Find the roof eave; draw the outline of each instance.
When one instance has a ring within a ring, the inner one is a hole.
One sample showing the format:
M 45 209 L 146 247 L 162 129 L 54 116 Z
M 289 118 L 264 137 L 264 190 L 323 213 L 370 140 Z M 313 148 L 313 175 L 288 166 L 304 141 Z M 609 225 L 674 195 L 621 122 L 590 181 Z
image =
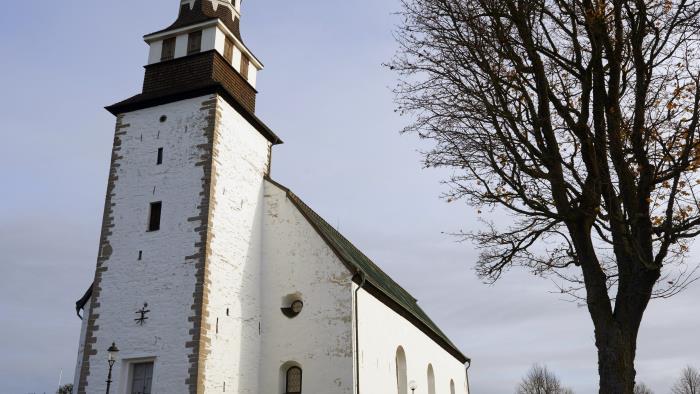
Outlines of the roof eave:
M 457 360 L 464 364 L 471 361 L 470 358 L 466 357 L 457 347 L 447 341 L 433 330 L 424 322 L 405 308 L 389 294 L 381 289 L 379 285 L 374 283 L 371 279 L 365 276 L 365 286 L 362 287 L 374 297 L 408 321 L 425 334 L 429 336 L 434 342 L 440 346 Z M 356 275 L 353 279 L 359 286 L 360 282 Z M 366 287 L 368 282 L 371 287 Z M 384 299 L 385 296 L 389 299 Z
M 238 100 L 221 85 L 216 82 L 204 87 L 191 90 L 178 91 L 160 96 L 149 97 L 137 102 L 131 103 L 127 100 L 105 107 L 106 110 L 116 116 L 120 114 L 134 111 L 155 106 L 214 93 L 221 96 L 240 114 L 268 140 L 274 145 L 284 144 L 283 142 L 267 125 L 254 114 L 246 109 Z

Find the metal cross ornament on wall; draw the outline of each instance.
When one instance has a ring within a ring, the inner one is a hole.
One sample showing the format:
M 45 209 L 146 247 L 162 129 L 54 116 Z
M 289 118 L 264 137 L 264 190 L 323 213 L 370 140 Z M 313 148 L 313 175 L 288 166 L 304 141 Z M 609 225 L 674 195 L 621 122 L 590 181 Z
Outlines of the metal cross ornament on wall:
M 143 308 L 136 312 L 135 313 L 140 315 L 141 316 L 135 319 L 134 319 L 136 323 L 142 326 L 145 324 L 146 320 L 150 319 L 145 315 L 151 311 L 147 309 L 148 307 L 148 303 L 144 303 L 144 304 Z

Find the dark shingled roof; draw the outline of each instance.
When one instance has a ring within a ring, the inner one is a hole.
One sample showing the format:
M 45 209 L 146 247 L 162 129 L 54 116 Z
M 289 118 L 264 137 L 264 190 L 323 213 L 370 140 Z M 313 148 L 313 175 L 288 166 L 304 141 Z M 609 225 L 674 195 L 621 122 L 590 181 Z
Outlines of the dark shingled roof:
M 240 20 L 232 12 L 229 8 L 223 5 L 219 5 L 215 11 L 211 0 L 196 0 L 192 8 L 187 4 L 182 4 L 179 13 L 177 20 L 171 25 L 166 28 L 148 35 L 156 34 L 170 30 L 197 24 L 217 19 L 221 19 L 223 23 L 227 26 L 239 41 L 243 42 L 240 33 Z
M 418 321 L 414 323 L 429 334 L 442 346 L 463 363 L 469 361 L 468 357 L 464 356 L 461 352 L 418 305 L 417 300 L 413 297 L 370 259 L 290 190 L 284 186 L 269 178 L 266 179 L 286 192 L 287 196 L 334 251 L 339 258 L 355 273 L 364 273 L 366 281 L 399 306 L 412 317 Z

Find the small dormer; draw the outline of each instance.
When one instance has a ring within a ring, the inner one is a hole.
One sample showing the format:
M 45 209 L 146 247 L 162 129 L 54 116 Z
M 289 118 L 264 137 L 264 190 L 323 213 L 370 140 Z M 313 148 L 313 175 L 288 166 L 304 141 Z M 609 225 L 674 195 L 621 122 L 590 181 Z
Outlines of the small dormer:
M 180 11 L 177 20 L 170 26 L 165 29 L 147 35 L 143 38 L 149 46 L 148 65 L 170 61 L 208 51 L 216 51 L 255 89 L 257 78 L 257 72 L 263 69 L 262 64 L 243 43 L 240 34 L 240 0 L 181 0 Z

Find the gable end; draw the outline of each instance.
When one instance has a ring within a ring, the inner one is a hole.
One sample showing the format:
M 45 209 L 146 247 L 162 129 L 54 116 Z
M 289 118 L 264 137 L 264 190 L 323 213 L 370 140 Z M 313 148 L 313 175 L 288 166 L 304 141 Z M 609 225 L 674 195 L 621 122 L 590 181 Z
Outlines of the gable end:
M 289 189 L 266 176 L 266 180 L 286 193 L 287 197 L 354 276 L 352 280 L 359 284 L 363 281 L 359 278 L 365 277 L 363 289 L 407 320 L 427 335 L 436 343 L 462 363 L 471 362 L 447 337 L 417 304 L 417 300 L 393 280 L 365 255 L 307 205 Z

